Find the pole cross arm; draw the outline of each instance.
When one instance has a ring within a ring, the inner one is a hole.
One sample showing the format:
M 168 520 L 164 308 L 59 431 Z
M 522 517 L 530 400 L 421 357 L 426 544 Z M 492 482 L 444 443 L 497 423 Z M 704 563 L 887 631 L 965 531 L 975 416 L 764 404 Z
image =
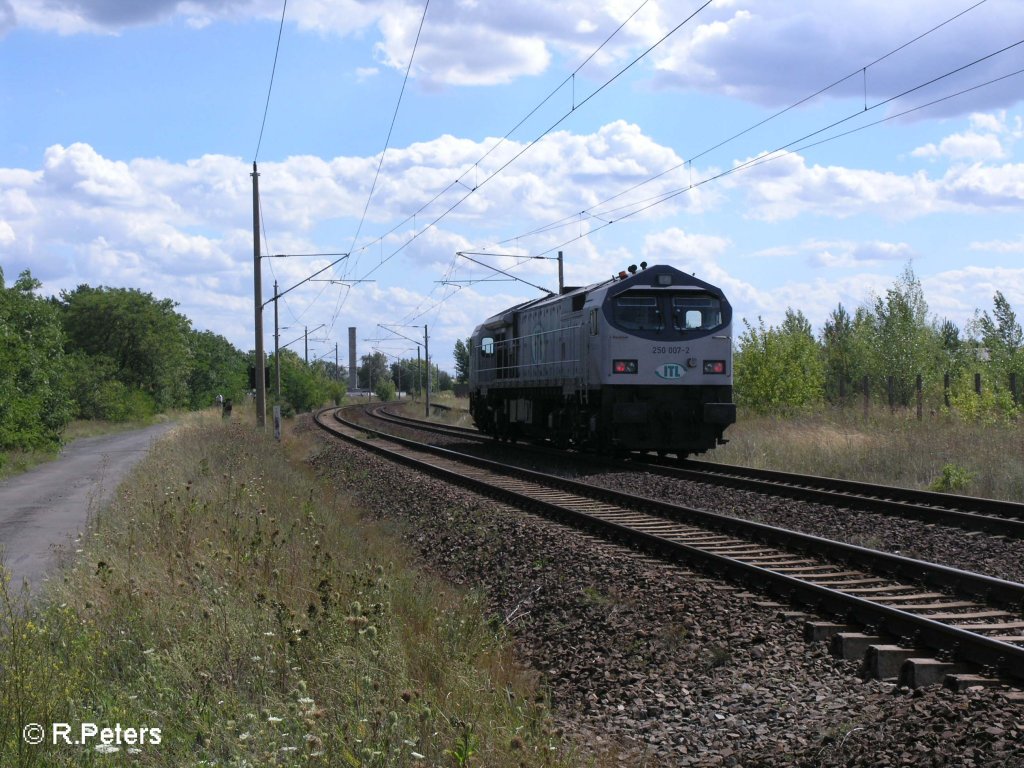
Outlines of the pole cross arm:
M 261 309 L 276 300 L 282 297 L 291 291 L 312 280 L 316 277 L 334 266 L 343 260 L 349 257 L 349 254 L 345 254 L 333 261 L 329 264 L 306 278 L 285 290 L 277 294 L 271 299 L 265 302 L 261 305 Z

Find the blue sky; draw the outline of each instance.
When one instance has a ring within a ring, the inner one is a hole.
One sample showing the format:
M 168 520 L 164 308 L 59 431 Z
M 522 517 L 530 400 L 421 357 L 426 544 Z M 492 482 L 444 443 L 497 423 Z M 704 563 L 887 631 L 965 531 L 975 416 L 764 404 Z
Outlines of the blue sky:
M 266 253 L 353 252 L 323 276 L 363 283 L 309 283 L 282 299 L 283 343 L 314 327 L 310 354 L 347 357 L 347 326 L 357 325 L 360 355 L 375 347 L 395 355 L 416 356 L 413 345 L 377 327 L 430 325 L 434 359 L 451 370 L 452 346 L 485 316 L 540 292 L 520 282 L 452 283 L 485 277 L 486 270 L 454 254 L 459 250 L 538 255 L 562 247 L 567 284 L 587 284 L 637 262 L 670 263 L 724 287 L 741 317 L 779 322 L 787 307 L 803 310 L 817 329 L 839 301 L 852 310 L 890 286 L 909 261 L 921 281 L 933 315 L 967 327 L 976 309 L 989 309 L 996 289 L 1024 316 L 1024 109 L 1024 44 L 898 98 L 891 98 L 1024 39 L 1024 4 L 1010 0 L 933 0 L 821 2 L 773 0 L 684 0 L 519 0 L 435 0 L 429 5 L 388 149 L 357 240 L 357 234 L 425 6 L 402 0 L 292 0 L 288 3 L 266 126 L 256 155 L 282 9 L 279 0 L 0 0 L 0 264 L 8 281 L 29 267 L 50 295 L 82 283 L 135 287 L 175 301 L 196 327 L 221 333 L 242 349 L 253 348 L 251 163 L 258 160 Z M 288 288 L 331 261 L 326 258 L 264 259 L 265 298 L 275 279 Z M 556 285 L 553 261 L 479 257 L 539 285 Z M 497 143 L 639 9 L 582 69 L 503 143 Z M 853 72 L 849 80 L 720 146 L 715 146 Z M 810 133 L 816 141 L 881 120 L 885 122 L 813 147 L 790 143 Z M 695 16 L 607 86 L 602 85 L 696 10 Z M 676 190 L 682 193 L 642 212 L 641 201 Z M 671 168 L 676 169 L 606 204 L 593 206 Z M 765 162 L 713 179 L 762 155 Z M 566 226 L 527 235 L 565 217 Z

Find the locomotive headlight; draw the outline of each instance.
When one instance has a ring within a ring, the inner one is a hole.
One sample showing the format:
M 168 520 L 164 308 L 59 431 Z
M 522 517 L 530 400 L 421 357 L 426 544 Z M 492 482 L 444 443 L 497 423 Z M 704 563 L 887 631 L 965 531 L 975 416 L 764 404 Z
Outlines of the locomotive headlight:
M 618 374 L 636 374 L 638 371 L 638 360 L 633 360 L 618 359 L 613 360 L 612 369 L 613 373 Z
M 703 363 L 703 374 L 725 374 L 726 372 L 725 360 L 705 360 Z

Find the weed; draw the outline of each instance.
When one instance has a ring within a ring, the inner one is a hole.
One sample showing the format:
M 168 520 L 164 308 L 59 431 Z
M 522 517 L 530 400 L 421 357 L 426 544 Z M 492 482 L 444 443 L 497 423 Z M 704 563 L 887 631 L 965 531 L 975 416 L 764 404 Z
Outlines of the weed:
M 929 487 L 932 491 L 945 492 L 962 492 L 968 488 L 976 474 L 954 463 L 946 463 L 942 468 L 940 476 L 933 481 Z

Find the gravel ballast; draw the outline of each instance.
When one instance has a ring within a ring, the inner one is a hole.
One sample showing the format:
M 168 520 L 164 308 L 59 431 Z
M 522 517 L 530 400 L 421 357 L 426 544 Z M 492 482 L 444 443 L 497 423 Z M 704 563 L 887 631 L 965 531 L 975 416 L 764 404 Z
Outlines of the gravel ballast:
M 321 475 L 347 488 L 361 507 L 374 517 L 397 521 L 407 543 L 424 565 L 452 581 L 481 591 L 492 614 L 511 632 L 520 658 L 543 676 L 555 715 L 570 738 L 597 753 L 618 749 L 623 764 L 663 766 L 1024 766 L 1024 707 L 993 690 L 973 690 L 957 695 L 936 686 L 914 691 L 860 678 L 859 664 L 831 658 L 824 644 L 804 644 L 800 624 L 778 620 L 779 609 L 759 606 L 766 598 L 520 511 L 395 464 L 317 432 L 322 446 L 311 462 Z M 591 481 L 612 484 L 637 482 L 633 473 L 594 476 Z

